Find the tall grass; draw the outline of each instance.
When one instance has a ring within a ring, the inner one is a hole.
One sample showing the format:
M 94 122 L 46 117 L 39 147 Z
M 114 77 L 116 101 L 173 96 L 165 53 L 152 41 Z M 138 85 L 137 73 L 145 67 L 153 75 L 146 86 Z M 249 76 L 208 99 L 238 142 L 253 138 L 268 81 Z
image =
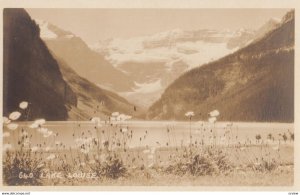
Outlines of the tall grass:
M 145 144 L 148 138 L 152 138 L 151 129 L 144 130 L 143 134 L 138 137 L 139 143 L 137 147 L 131 148 L 132 139 L 137 136 L 128 124 L 131 116 L 115 112 L 106 120 L 101 120 L 96 111 L 90 122 L 92 128 L 83 127 L 79 121 L 75 123 L 71 135 L 73 142 L 73 146 L 67 146 L 63 140 L 59 140 L 59 134 L 47 128 L 47 121 L 43 119 L 38 119 L 28 126 L 19 126 L 17 121 L 22 115 L 26 115 L 31 105 L 23 102 L 18 110 L 11 113 L 8 117 L 4 117 L 4 126 L 3 141 L 4 145 L 3 166 L 3 180 L 6 185 L 79 185 L 83 183 L 89 183 L 131 178 L 143 176 L 150 179 L 156 175 L 170 175 L 194 177 L 199 177 L 211 175 L 215 176 L 233 174 L 237 171 L 247 171 L 263 173 L 273 172 L 285 163 L 281 157 L 281 149 L 284 145 L 294 141 L 294 135 L 290 130 L 284 131 L 278 135 L 274 135 L 270 132 L 265 138 L 258 133 L 255 138 L 255 143 L 249 138 L 243 141 L 239 137 L 239 129 L 232 123 L 226 124 L 221 131 L 217 129 L 219 111 L 215 110 L 211 112 L 207 122 L 195 122 L 191 119 L 195 114 L 191 111 L 186 113 L 189 124 L 189 142 L 184 145 L 184 139 L 178 141 L 174 133 L 175 127 L 170 125 L 166 126 L 166 143 L 161 143 L 157 141 L 155 146 L 149 146 Z

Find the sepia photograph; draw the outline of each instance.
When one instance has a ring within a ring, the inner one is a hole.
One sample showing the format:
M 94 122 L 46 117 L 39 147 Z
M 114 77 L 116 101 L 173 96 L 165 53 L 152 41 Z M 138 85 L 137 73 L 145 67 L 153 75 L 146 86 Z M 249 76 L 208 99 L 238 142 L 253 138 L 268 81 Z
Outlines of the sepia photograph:
M 3 11 L 3 81 L 2 164 L 2 186 L 176 186 L 186 187 L 191 186 L 277 186 L 290 187 L 294 186 L 295 82 L 295 8 L 115 8 L 49 8 L 5 7 Z

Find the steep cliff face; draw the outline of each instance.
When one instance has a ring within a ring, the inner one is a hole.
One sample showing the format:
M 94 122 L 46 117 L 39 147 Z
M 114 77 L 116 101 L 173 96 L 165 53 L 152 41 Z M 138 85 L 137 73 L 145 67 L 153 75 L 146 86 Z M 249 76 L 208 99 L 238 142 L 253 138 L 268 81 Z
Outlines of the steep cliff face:
M 52 24 L 43 21 L 37 20 L 41 30 L 41 37 L 45 42 L 50 51 L 58 58 L 62 59 L 66 63 L 81 77 L 85 78 L 99 86 L 116 91 L 120 92 L 129 90 L 134 84 L 130 77 L 128 75 L 114 67 L 100 54 L 96 52 L 91 50 L 85 42 L 79 37 Z
M 29 119 L 33 119 L 41 117 L 45 118 L 48 120 L 66 120 L 68 117 L 68 105 L 76 106 L 77 102 L 77 98 L 68 84 L 64 81 L 57 62 L 52 56 L 44 43 L 40 37 L 40 32 L 39 28 L 36 24 L 30 17 L 24 9 L 14 9 L 4 9 L 3 22 L 4 47 L 3 82 L 3 111 L 5 115 L 19 107 L 18 106 L 19 102 L 24 101 L 28 101 L 30 104 L 30 110 Z
M 219 119 L 226 121 L 261 121 L 294 122 L 294 15 L 292 10 L 284 17 L 279 25 L 274 29 L 261 38 L 256 40 L 251 44 L 244 48 L 232 54 L 213 62 L 191 70 L 180 77 L 167 88 L 159 100 L 149 108 L 147 117 L 151 119 L 185 119 L 184 113 L 192 109 L 196 113 L 195 120 L 206 120 L 210 111 L 215 109 L 219 110 L 221 114 Z
M 64 79 L 70 86 L 76 95 L 78 104 L 76 107 L 72 107 L 69 112 L 69 118 L 72 120 L 88 120 L 92 117 L 96 116 L 100 116 L 102 118 L 106 118 L 112 114 L 110 113 L 117 111 L 121 113 L 128 114 L 132 115 L 135 119 L 139 117 L 143 110 L 134 105 L 130 103 L 125 99 L 110 91 L 101 88 L 84 78 L 79 76 L 66 62 L 59 58 L 54 55 L 59 63 L 59 66 L 62 73 Z M 135 112 L 134 107 L 137 108 Z

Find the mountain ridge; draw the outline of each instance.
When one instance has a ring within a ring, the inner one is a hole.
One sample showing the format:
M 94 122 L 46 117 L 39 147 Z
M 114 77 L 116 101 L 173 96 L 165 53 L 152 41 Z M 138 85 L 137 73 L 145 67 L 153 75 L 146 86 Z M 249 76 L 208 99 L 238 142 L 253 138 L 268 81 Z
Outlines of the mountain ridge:
M 44 39 L 50 49 L 59 57 L 64 60 L 81 76 L 96 84 L 100 87 L 114 92 L 143 108 L 147 109 L 155 102 L 166 88 L 170 84 L 183 73 L 193 68 L 217 59 L 233 52 L 249 44 L 261 36 L 278 24 L 276 20 L 271 19 L 257 30 L 251 30 L 243 28 L 233 31 L 227 29 L 223 30 L 217 30 L 203 29 L 191 31 L 185 31 L 180 29 L 176 29 L 147 36 L 136 37 L 128 39 L 111 39 L 102 41 L 99 48 L 88 45 L 82 40 L 71 32 L 66 31 L 47 22 L 39 22 L 43 28 L 45 32 L 50 31 L 56 35 L 56 38 L 51 37 Z M 102 79 L 95 79 L 97 73 Z M 80 48 L 80 52 L 76 51 L 74 47 Z M 93 59 L 92 62 L 83 59 Z M 89 56 L 84 54 L 89 52 Z M 112 79 L 116 77 L 120 79 Z
M 61 59 L 57 58 L 63 76 L 65 81 L 69 84 L 76 95 L 78 103 L 76 107 L 72 106 L 69 111 L 69 115 L 70 119 L 75 120 L 88 120 L 93 117 L 97 116 L 99 117 L 108 119 L 112 112 L 118 112 L 131 115 L 138 118 L 142 111 L 138 107 L 136 112 L 134 109 L 135 105 L 131 104 L 125 99 L 110 91 L 100 88 L 86 79 L 81 77 L 65 62 Z
M 277 25 L 278 21 L 271 19 L 257 30 L 243 29 L 243 28 L 232 31 L 227 29 L 221 30 L 202 29 L 191 31 L 186 31 L 178 29 L 162 32 L 147 36 L 135 37 L 127 39 L 110 39 L 102 41 L 99 45 L 89 46 L 100 53 L 113 65 L 119 69 L 129 74 L 137 84 L 133 89 L 137 89 L 127 93 L 123 93 L 127 99 L 134 101 L 142 98 L 143 104 L 147 109 L 159 97 L 164 89 L 183 73 L 193 68 L 217 59 L 233 52 L 249 44 L 254 40 L 266 33 Z M 137 91 L 143 91 L 141 87 L 139 90 L 138 86 L 149 86 L 159 81 L 161 82 L 161 87 L 154 92 L 150 93 L 140 93 Z
M 292 122 L 294 119 L 294 74 L 294 20 L 293 18 L 286 22 L 281 22 L 279 26 L 266 34 L 263 38 L 256 40 L 252 43 L 236 52 L 211 63 L 205 64 L 198 68 L 193 69 L 185 73 L 171 84 L 165 91 L 159 100 L 154 103 L 150 108 L 147 117 L 150 119 L 176 119 L 183 120 L 185 111 L 193 110 L 198 114 L 193 118 L 203 120 L 207 120 L 207 114 L 210 110 L 219 109 L 221 113 L 220 120 L 255 121 L 269 121 Z
M 57 62 L 53 57 L 44 43 L 40 38 L 40 32 L 39 28 L 23 8 L 5 8 L 3 14 L 3 36 L 4 40 L 3 67 L 3 112 L 5 116 L 11 112 L 17 110 L 21 101 L 26 101 L 30 103 L 29 106 L 30 111 L 28 118 L 23 115 L 22 120 L 33 120 L 36 118 L 44 118 L 48 120 L 68 120 L 68 106 L 77 106 L 77 100 L 75 95 L 68 84 L 64 81 Z
M 49 33 L 42 33 L 45 34 L 49 34 L 53 33 L 56 36 L 46 36 L 42 37 L 46 44 L 53 54 L 59 58 L 64 60 L 78 75 L 85 78 L 94 83 L 116 91 L 122 91 L 130 89 L 133 84 L 129 77 L 121 71 L 112 66 L 104 57 L 89 48 L 87 44 L 79 37 L 72 33 L 64 30 L 50 23 L 40 20 L 36 20 L 37 24 L 38 24 L 42 27 L 41 29 Z

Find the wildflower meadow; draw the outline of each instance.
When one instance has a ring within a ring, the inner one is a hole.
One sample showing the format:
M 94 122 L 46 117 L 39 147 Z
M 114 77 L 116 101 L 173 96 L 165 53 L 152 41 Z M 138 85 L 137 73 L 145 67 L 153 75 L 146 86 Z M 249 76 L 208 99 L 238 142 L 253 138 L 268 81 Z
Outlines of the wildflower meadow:
M 250 126 L 232 122 L 219 122 L 218 118 L 222 113 L 215 109 L 208 114 L 207 121 L 198 121 L 192 120 L 196 113 L 189 111 L 182 114 L 186 116 L 186 121 L 179 122 L 175 121 L 136 121 L 130 116 L 115 111 L 108 117 L 104 119 L 96 116 L 87 121 L 52 122 L 41 118 L 34 121 L 26 121 L 30 112 L 30 103 L 23 101 L 16 110 L 3 118 L 3 179 L 4 185 L 28 185 L 32 186 L 59 185 L 293 185 L 294 153 L 294 132 L 291 124 L 277 126 L 273 124 L 254 125 Z M 24 120 L 20 120 L 22 116 Z

